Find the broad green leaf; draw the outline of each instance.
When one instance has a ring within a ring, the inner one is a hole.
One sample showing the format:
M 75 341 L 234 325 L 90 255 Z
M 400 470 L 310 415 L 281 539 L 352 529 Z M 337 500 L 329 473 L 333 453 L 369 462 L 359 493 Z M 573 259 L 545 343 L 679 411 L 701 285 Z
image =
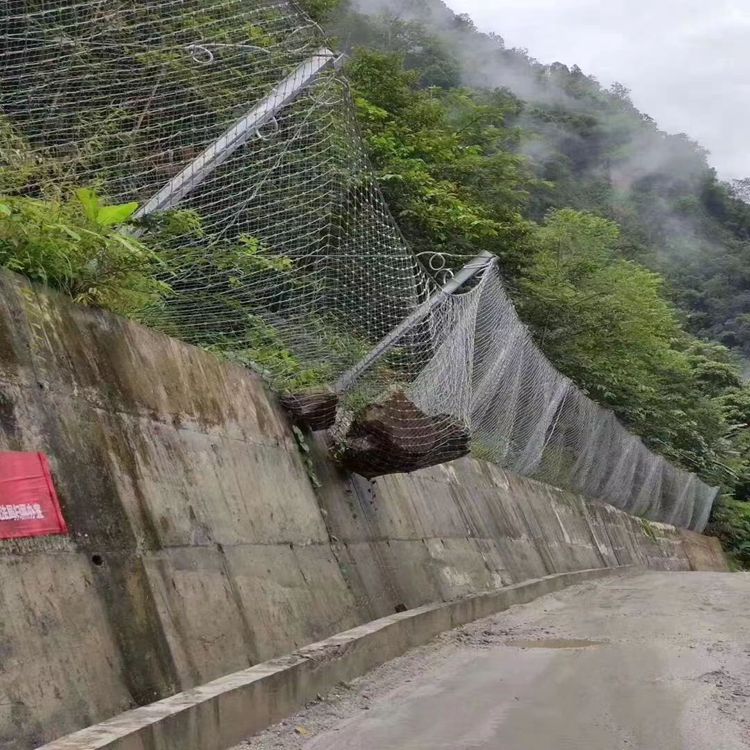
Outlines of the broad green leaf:
M 12 211 L 11 207 L 4 203 L 0 203 L 0 218 L 10 217 Z
M 136 201 L 131 203 L 109 206 L 104 206 L 99 209 L 96 221 L 101 226 L 109 227 L 118 225 L 123 223 L 130 219 L 137 210 L 139 205 Z
M 99 197 L 94 190 L 87 188 L 82 188 L 76 191 L 76 196 L 84 208 L 87 218 L 96 223 L 101 204 Z

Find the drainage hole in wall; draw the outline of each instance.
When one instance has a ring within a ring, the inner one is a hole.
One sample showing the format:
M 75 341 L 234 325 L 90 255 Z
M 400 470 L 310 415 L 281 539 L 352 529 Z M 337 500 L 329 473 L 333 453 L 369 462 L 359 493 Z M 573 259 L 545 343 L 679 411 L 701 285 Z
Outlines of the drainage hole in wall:
M 91 558 L 92 563 L 96 566 L 101 566 L 104 564 L 104 560 L 102 556 L 98 554 L 94 554 Z
M 401 613 L 407 611 L 407 607 L 402 603 L 398 603 L 394 608 L 396 613 Z

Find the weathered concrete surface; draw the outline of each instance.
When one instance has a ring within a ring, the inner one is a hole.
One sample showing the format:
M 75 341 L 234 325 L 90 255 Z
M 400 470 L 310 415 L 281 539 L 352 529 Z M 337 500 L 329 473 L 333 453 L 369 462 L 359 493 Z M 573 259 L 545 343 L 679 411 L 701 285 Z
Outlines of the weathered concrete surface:
M 243 744 L 234 750 L 380 750 L 384 748 L 454 750 L 552 750 L 572 748 L 619 750 L 743 750 L 750 747 L 750 622 L 746 615 L 750 599 L 750 576 L 709 573 L 647 573 L 590 582 L 470 625 L 389 664 L 345 690 Z
M 387 476 L 371 482 L 345 474 L 329 461 L 323 439 L 318 437 L 313 454 L 315 470 L 323 485 L 318 494 L 339 560 L 360 606 L 366 607 L 371 618 L 383 616 L 402 603 L 409 607 L 561 571 L 604 566 L 636 564 L 663 570 L 690 570 L 687 547 L 694 551 L 695 569 L 728 569 L 718 540 L 631 517 L 604 503 L 585 502 L 580 496 L 514 475 L 488 463 L 467 459 L 406 475 Z
M 555 575 L 446 603 L 434 604 L 382 618 L 298 650 L 292 654 L 225 677 L 51 742 L 39 750 L 185 750 L 220 750 L 288 715 L 337 683 L 351 679 L 430 640 L 439 633 L 576 583 L 612 576 L 626 575 L 632 568 L 580 571 Z
M 682 547 L 690 565 L 690 569 L 696 571 L 727 572 L 727 562 L 718 538 L 694 534 L 683 534 L 682 541 Z
M 316 492 L 285 416 L 255 376 L 192 347 L 107 314 L 75 306 L 63 298 L 41 292 L 15 276 L 0 271 L 0 450 L 41 450 L 49 455 L 71 537 L 0 543 L 0 749 L 23 750 L 114 715 L 255 664 L 384 615 L 554 573 L 632 563 L 667 569 L 689 569 L 692 546 L 694 567 L 724 564 L 717 550 L 669 527 L 643 523 L 603 504 L 586 504 L 579 498 L 469 459 L 434 469 L 370 482 L 347 476 L 332 465 L 320 444 L 315 444 L 314 466 L 323 487 Z

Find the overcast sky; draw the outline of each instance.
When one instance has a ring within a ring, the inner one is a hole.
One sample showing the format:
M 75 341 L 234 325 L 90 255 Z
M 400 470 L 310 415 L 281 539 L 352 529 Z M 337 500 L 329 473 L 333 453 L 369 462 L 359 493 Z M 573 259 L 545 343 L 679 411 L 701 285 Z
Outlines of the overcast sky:
M 482 31 L 494 31 L 504 38 L 507 46 L 526 48 L 533 57 L 544 63 L 559 61 L 569 65 L 577 64 L 605 85 L 618 80 L 630 89 L 636 107 L 655 118 L 662 130 L 687 133 L 711 152 L 710 160 L 723 178 L 750 177 L 750 0 L 446 0 L 455 12 L 468 13 Z

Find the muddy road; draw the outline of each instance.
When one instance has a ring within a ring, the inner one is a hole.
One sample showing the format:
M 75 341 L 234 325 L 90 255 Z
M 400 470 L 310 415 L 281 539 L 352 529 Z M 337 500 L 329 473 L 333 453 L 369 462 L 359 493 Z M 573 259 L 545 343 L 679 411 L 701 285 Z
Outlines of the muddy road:
M 750 748 L 750 574 L 650 573 L 599 580 L 568 589 L 451 632 L 349 684 L 343 684 L 300 713 L 239 746 L 243 750 L 611 750 L 745 750 Z

